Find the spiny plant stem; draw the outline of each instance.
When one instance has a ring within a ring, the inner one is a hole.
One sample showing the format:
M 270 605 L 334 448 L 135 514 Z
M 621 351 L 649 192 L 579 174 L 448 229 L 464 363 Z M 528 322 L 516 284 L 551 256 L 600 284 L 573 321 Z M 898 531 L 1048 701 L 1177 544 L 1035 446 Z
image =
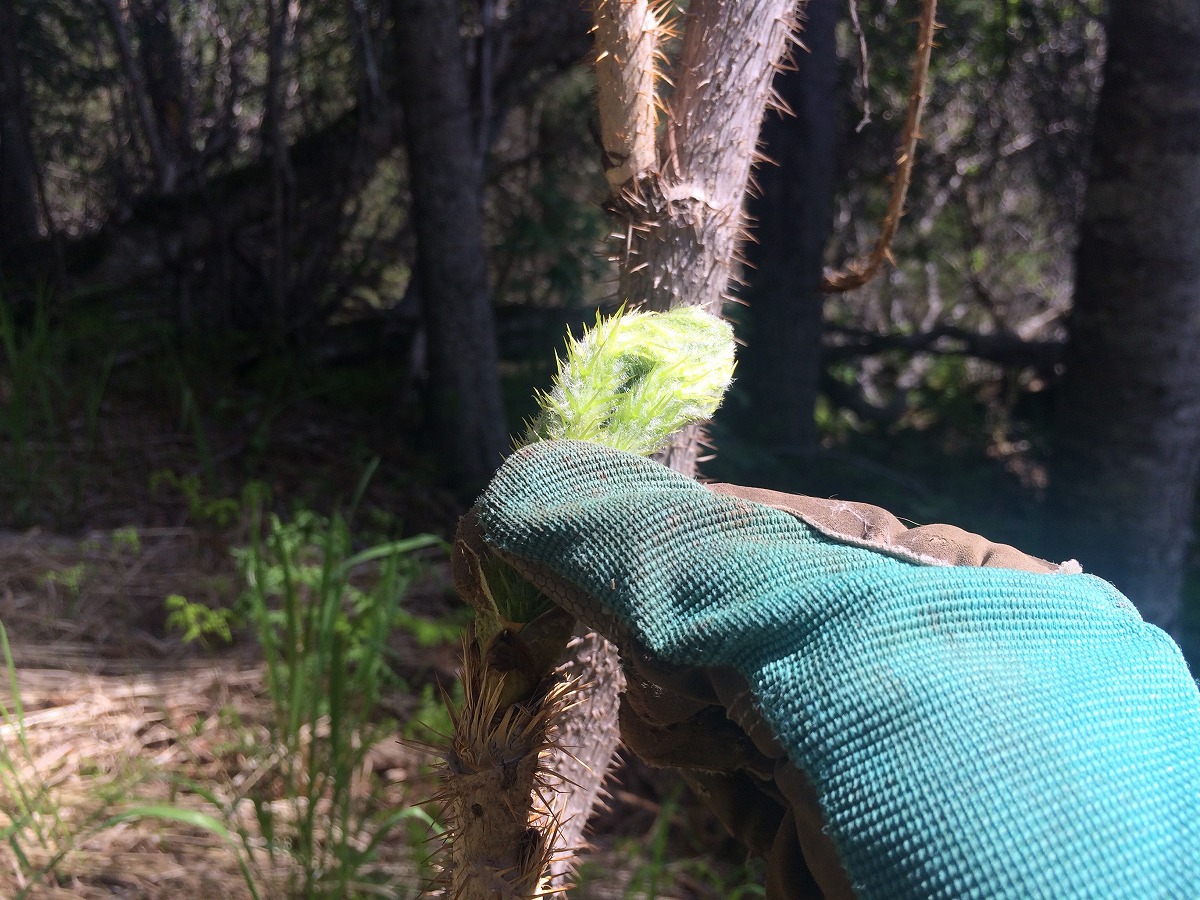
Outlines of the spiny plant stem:
M 596 801 L 620 737 L 616 713 L 623 681 L 615 648 L 597 634 L 575 634 L 575 622 L 489 550 L 473 511 L 461 519 L 451 556 L 456 590 L 476 612 L 475 638 L 465 647 L 463 709 L 454 713 L 454 737 L 445 757 L 442 799 L 448 826 L 447 880 L 454 898 L 530 898 L 565 891 L 587 817 Z M 732 331 L 726 323 L 697 309 L 683 308 L 666 313 L 626 313 L 603 321 L 568 345 L 552 389 L 537 396 L 542 412 L 530 425 L 528 442 L 546 439 L 588 440 L 649 456 L 682 427 L 713 415 L 732 379 L 735 358 Z

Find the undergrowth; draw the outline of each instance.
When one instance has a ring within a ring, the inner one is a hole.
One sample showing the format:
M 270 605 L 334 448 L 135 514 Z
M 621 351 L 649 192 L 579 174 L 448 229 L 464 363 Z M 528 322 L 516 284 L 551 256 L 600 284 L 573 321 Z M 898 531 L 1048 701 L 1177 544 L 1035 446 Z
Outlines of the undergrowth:
M 382 542 L 357 550 L 350 524 L 370 472 L 363 478 L 349 514 L 325 516 L 303 509 L 288 519 L 262 511 L 263 491 L 248 491 L 251 542 L 232 551 L 246 588 L 233 606 L 218 610 L 170 597 L 171 621 L 188 638 L 229 639 L 233 629 L 248 627 L 264 654 L 267 687 L 273 712 L 268 743 L 255 749 L 272 775 L 258 780 L 244 798 L 252 804 L 258 832 L 236 828 L 247 858 L 253 860 L 260 842 L 272 864 L 282 860 L 286 869 L 285 897 L 338 898 L 370 893 L 394 896 L 405 889 L 374 863 L 382 843 L 406 839 L 412 825 L 425 837 L 435 823 L 419 805 L 389 809 L 377 784 L 366 773 L 370 749 L 400 731 L 400 723 L 378 715 L 387 690 L 410 690 L 389 665 L 389 637 L 396 628 L 408 630 L 423 647 L 457 640 L 465 623 L 460 616 L 437 620 L 416 616 L 403 607 L 404 596 L 423 569 L 420 552 L 445 546 L 432 534 Z M 416 719 L 444 717 L 441 702 L 426 691 L 420 695 Z M 225 512 L 227 505 L 204 499 L 194 483 L 184 483 L 194 508 Z
M 251 486 L 238 501 L 209 497 L 193 478 L 160 478 L 184 495 L 193 514 L 249 539 L 232 550 L 244 589 L 227 607 L 210 606 L 175 595 L 167 598 L 168 624 L 185 638 L 215 644 L 248 637 L 261 649 L 270 714 L 266 722 L 240 720 L 234 710 L 228 716 L 250 776 L 235 789 L 170 772 L 174 795 L 185 793 L 205 800 L 209 811 L 149 800 L 141 788 L 164 775 L 150 771 L 94 787 L 96 806 L 84 819 L 62 813 L 68 802 L 40 768 L 29 743 L 15 666 L 1 625 L 0 640 L 8 682 L 0 697 L 0 832 L 19 872 L 22 898 L 46 878 L 59 882 L 64 863 L 82 842 L 106 830 L 143 818 L 174 822 L 207 832 L 234 849 L 251 897 L 338 898 L 364 896 L 405 897 L 415 891 L 413 867 L 380 864 L 380 851 L 385 845 L 407 847 L 409 858 L 421 859 L 427 852 L 419 846 L 437 826 L 421 805 L 397 805 L 370 764 L 372 749 L 413 731 L 416 719 L 447 729 L 443 701 L 428 689 L 414 690 L 396 673 L 390 640 L 398 629 L 408 632 L 421 647 L 458 640 L 465 621 L 461 617 L 427 618 L 405 608 L 406 594 L 427 566 L 427 553 L 445 552 L 443 543 L 433 535 L 363 542 L 351 525 L 366 477 L 348 513 L 325 516 L 303 509 L 286 518 L 264 510 L 265 490 Z M 382 713 L 387 696 L 414 694 L 412 720 L 401 723 Z M 121 546 L 137 541 L 136 529 L 121 531 Z M 66 589 L 67 574 L 54 572 L 54 586 Z
M 101 412 L 116 356 L 109 350 L 98 351 L 94 344 L 86 355 L 87 377 L 70 377 L 69 370 L 80 336 L 69 334 L 54 321 L 49 297 L 39 294 L 29 314 L 23 321 L 0 295 L 0 461 L 5 465 L 6 476 L 0 484 L 8 495 L 7 516 L 19 520 L 36 518 L 40 507 L 50 506 L 63 513 L 80 508 L 88 483 L 88 467 L 76 464 L 76 457 L 91 458 L 99 440 Z

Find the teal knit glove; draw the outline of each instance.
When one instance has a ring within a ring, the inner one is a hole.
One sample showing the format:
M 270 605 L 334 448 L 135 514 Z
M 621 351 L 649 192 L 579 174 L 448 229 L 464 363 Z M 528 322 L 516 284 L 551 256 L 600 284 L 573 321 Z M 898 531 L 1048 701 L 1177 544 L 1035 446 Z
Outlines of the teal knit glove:
M 787 861 L 826 894 L 887 898 L 948 897 L 1200 897 L 1200 696 L 1176 645 L 1108 584 L 1089 575 L 941 564 L 915 549 L 876 549 L 871 542 L 834 538 L 795 514 L 711 491 L 653 462 L 590 444 L 563 441 L 534 444 L 510 456 L 478 503 L 479 522 L 489 545 L 577 618 L 610 636 L 633 663 L 633 680 L 671 685 L 685 698 L 678 722 L 691 728 L 722 727 L 704 708 L 715 697 L 750 739 L 739 744 L 740 774 L 784 805 L 784 847 L 800 845 Z M 775 893 L 800 896 L 805 889 L 779 886 Z M 709 767 L 720 777 L 730 776 L 724 761 Z

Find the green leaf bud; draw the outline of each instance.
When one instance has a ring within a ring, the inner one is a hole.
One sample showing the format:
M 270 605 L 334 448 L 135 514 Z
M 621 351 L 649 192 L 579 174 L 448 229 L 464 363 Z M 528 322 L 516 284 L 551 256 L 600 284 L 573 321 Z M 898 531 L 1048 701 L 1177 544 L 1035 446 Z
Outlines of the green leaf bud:
M 543 439 L 582 439 L 647 456 L 662 448 L 673 433 L 686 425 L 712 417 L 732 381 L 735 363 L 733 331 L 728 323 L 695 307 L 678 307 L 667 312 L 625 312 L 604 320 L 598 316 L 596 325 L 577 340 L 568 340 L 565 357 L 558 357 L 558 374 L 550 391 L 537 395 L 541 413 L 532 424 L 525 443 Z

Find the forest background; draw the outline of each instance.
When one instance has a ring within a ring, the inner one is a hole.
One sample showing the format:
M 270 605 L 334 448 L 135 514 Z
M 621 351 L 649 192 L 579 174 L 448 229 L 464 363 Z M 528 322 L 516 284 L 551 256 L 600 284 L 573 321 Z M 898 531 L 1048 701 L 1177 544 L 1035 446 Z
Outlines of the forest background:
M 250 602 L 257 571 L 389 546 L 421 533 L 446 536 L 533 411 L 533 389 L 547 386 L 564 333 L 619 305 L 585 8 L 552 0 L 187 0 L 12 0 L 0 4 L 0 617 L 12 639 L 11 669 L 104 675 L 261 660 Z M 890 268 L 865 288 L 822 295 L 821 272 L 870 248 L 887 202 L 915 48 L 915 5 L 893 0 L 808 0 L 803 45 L 775 84 L 784 107 L 765 118 L 742 282 L 727 310 L 743 342 L 738 382 L 710 432 L 716 455 L 701 465 L 710 478 L 877 503 L 914 522 L 948 521 L 1112 579 L 1195 660 L 1200 652 L 1200 560 L 1193 538 L 1200 431 L 1200 31 L 1195 12 L 1167 0 L 964 0 L 941 8 L 919 155 Z M 432 684 L 452 680 L 454 637 L 465 619 L 445 587 L 443 551 L 411 544 L 386 650 L 394 719 L 429 716 Z M 671 789 L 643 772 L 626 773 L 620 801 L 664 812 Z M 385 577 L 375 569 L 346 590 L 373 591 Z M 288 593 L 261 589 L 264 610 Z

